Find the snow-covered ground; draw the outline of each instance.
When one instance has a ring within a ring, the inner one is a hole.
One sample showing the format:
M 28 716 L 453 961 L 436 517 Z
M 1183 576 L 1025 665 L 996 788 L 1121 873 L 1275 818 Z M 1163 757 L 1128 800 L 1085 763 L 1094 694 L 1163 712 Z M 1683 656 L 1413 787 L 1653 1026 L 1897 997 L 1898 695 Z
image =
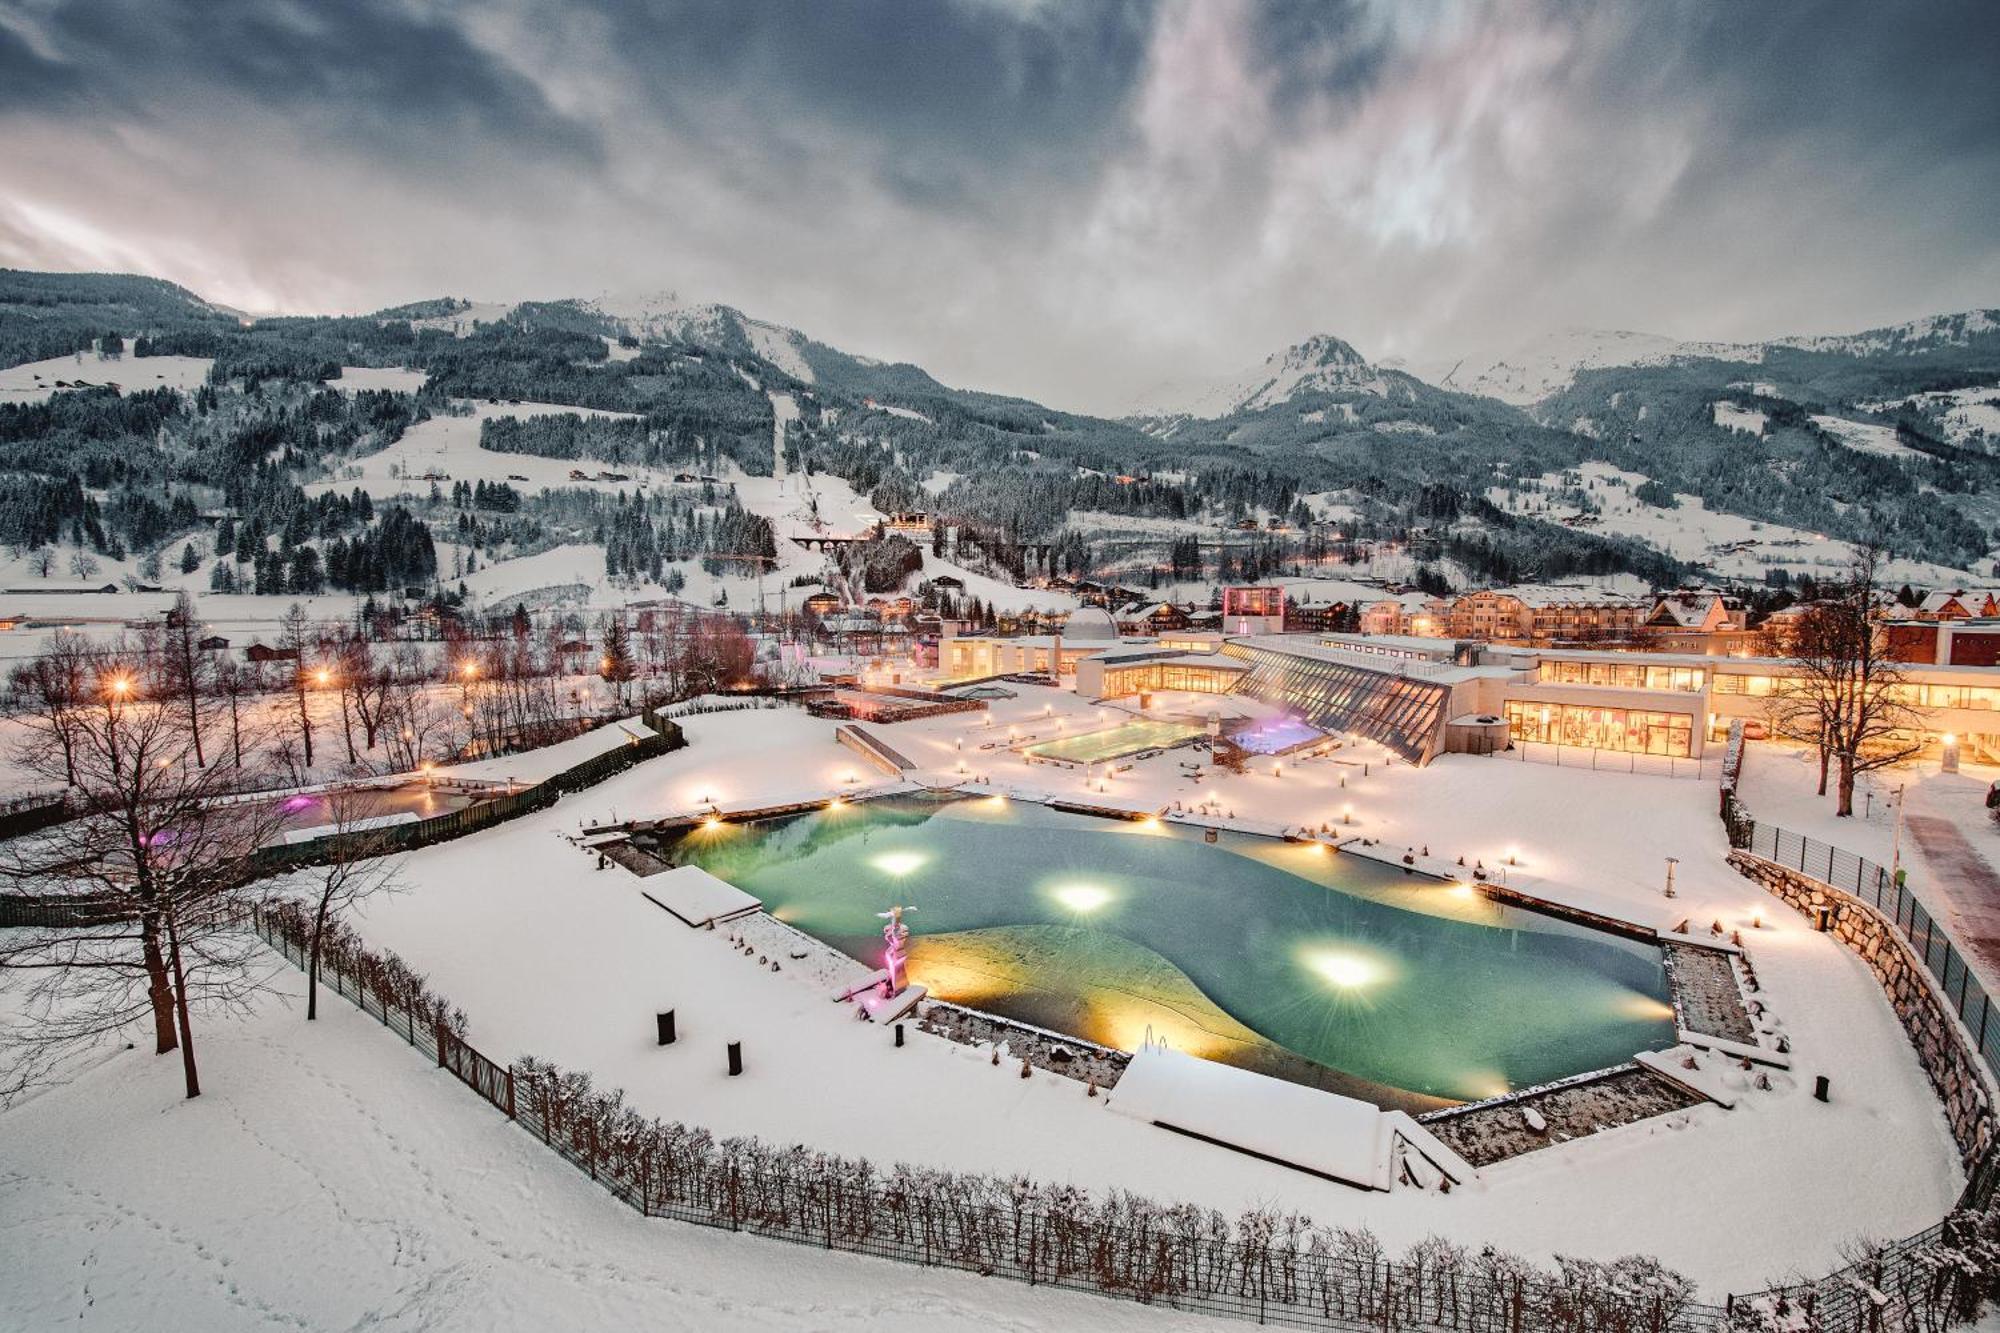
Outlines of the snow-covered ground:
M 1927 392 L 1896 400 L 1858 405 L 1867 411 L 1893 410 L 1907 404 L 1935 422 L 1949 442 L 1977 447 L 1982 444 L 1989 448 L 2000 442 L 2000 385 L 1990 384 L 1947 391 Z
M 1768 420 L 1767 414 L 1761 411 L 1744 408 L 1732 402 L 1718 401 L 1712 404 L 1712 418 L 1715 425 L 1759 437 L 1764 433 Z
M 213 360 L 206 358 L 175 356 L 145 357 L 106 357 L 99 353 L 86 353 L 0 368 L 0 403 L 32 403 L 45 401 L 59 389 L 109 385 L 126 392 L 163 387 L 189 392 L 206 382 Z
M 500 1059 L 531 1052 L 592 1073 L 648 1113 L 876 1159 L 1002 1170 L 1237 1209 L 1254 1204 L 1300 1209 L 1330 1224 L 1371 1226 L 1395 1252 L 1430 1234 L 1532 1255 L 1652 1253 L 1696 1278 L 1709 1298 L 1835 1264 L 1846 1238 L 1918 1231 L 1950 1205 L 1960 1179 L 1940 1114 L 1904 1038 L 1863 965 L 1726 869 L 1712 784 L 1455 756 L 1417 771 L 1365 745 L 1322 759 L 1188 786 L 1172 753 L 1120 774 L 1097 800 L 1140 808 L 1208 798 L 1253 824 L 1323 822 L 1352 802 L 1357 833 L 1451 858 L 1517 859 L 1511 881 L 1554 896 L 1587 893 L 1635 917 L 1670 909 L 1744 930 L 1768 1001 L 1792 1041 L 1794 1066 L 1726 1110 L 1709 1104 L 1510 1160 L 1451 1193 L 1363 1194 L 1116 1115 L 1070 1080 L 992 1068 L 984 1054 L 918 1033 L 900 1050 L 878 1026 L 856 1022 L 794 966 L 777 975 L 731 949 L 726 932 L 690 931 L 640 896 L 641 881 L 596 861 L 564 836 L 600 819 L 666 814 L 714 801 L 728 808 L 842 790 L 857 764 L 824 723 L 791 709 L 689 716 L 691 745 L 512 824 L 401 858 L 409 892 L 373 902 L 357 924 L 374 944 L 399 950 L 472 1017 L 472 1041 Z M 205 1096 L 182 1103 L 175 1062 L 126 1049 L 0 1116 L 0 1230 L 12 1259 L 0 1276 L 0 1327 L 48 1327 L 76 1321 L 229 1329 L 287 1322 L 304 1327 L 875 1327 L 898 1316 L 937 1328 L 1205 1328 L 1187 1317 L 839 1256 L 636 1217 L 343 1000 L 308 1027 L 296 1005 L 299 977 L 273 960 L 274 985 L 295 1001 L 203 1027 Z M 954 776 L 960 758 L 1001 785 L 1083 794 L 1084 777 L 976 747 L 1007 728 L 1080 730 L 1120 720 L 1121 710 L 1030 687 L 983 719 L 963 714 L 879 728 L 934 781 Z M 676 1007 L 683 1040 L 665 1051 L 652 1044 L 651 1014 Z M 1677 907 L 1658 895 L 1667 855 L 1681 856 Z M 720 1046 L 743 1041 L 747 1073 L 726 1077 Z M 1204 707 L 1200 696 L 1161 696 L 1156 711 Z M 1810 1097 L 1818 1072 L 1834 1076 L 1831 1104 Z
M 2000 777 L 2000 767 L 1974 762 L 1968 752 L 1958 773 L 1943 773 L 1935 754 L 1858 776 L 1854 815 L 1839 818 L 1832 781 L 1827 796 L 1818 796 L 1816 754 L 1788 743 L 1774 742 L 1749 748 L 1740 792 L 1746 809 L 1756 819 L 1862 856 L 1884 867 L 1899 863 L 1907 871 L 1910 890 L 1947 926 L 1958 941 L 1977 950 L 1996 937 L 1995 916 L 2000 907 L 1956 865 L 1933 863 L 1922 836 L 1906 823 L 1899 842 L 1896 826 L 1896 792 L 1902 788 L 1906 819 L 1927 818 L 1950 826 L 1988 870 L 2000 876 L 2000 828 L 1984 805 L 1989 786 Z M 1995 993 L 2000 991 L 2000 965 L 1975 953 L 1973 964 Z
M 1893 458 L 1914 458 L 1924 456 L 1899 441 L 1894 427 L 1853 421 L 1832 416 L 1816 415 L 1811 418 L 1814 424 L 1845 446 L 1858 452 Z
M 343 367 L 340 377 L 326 382 L 327 386 L 346 391 L 377 390 L 412 393 L 421 389 L 430 377 L 428 371 L 396 367 Z
M 642 1219 L 342 999 L 324 995 L 317 1023 L 303 1020 L 303 978 L 273 957 L 275 994 L 249 1020 L 209 1022 L 200 1032 L 205 1095 L 181 1102 L 177 1059 L 121 1048 L 71 1082 L 0 1115 L 0 1328 L 159 1328 L 228 1332 L 271 1329 L 484 1329 L 873 1330 L 895 1325 L 981 1333 L 1086 1327 L 1143 1333 L 1222 1328 L 1217 1322 L 1085 1296 L 848 1256 L 671 1222 Z
M 1351 801 L 1358 834 L 1491 865 L 1514 851 L 1516 882 L 1540 883 L 1551 896 L 1588 895 L 1657 917 L 1666 856 L 1681 857 L 1679 911 L 1739 929 L 1765 919 L 1751 946 L 1770 1003 L 1793 1041 L 1794 1069 L 1726 1111 L 1710 1105 L 1506 1162 L 1448 1197 L 1410 1191 L 1366 1196 L 1117 1117 L 1066 1080 L 996 1073 L 979 1053 L 924 1037 L 900 1052 L 812 987 L 744 960 L 720 933 L 689 931 L 643 899 L 624 871 L 604 870 L 563 836 L 599 819 L 659 816 L 715 802 L 729 809 L 840 791 L 859 766 L 825 723 L 786 709 L 688 717 L 691 748 L 645 764 L 535 817 L 405 858 L 413 892 L 371 905 L 360 927 L 371 940 L 406 955 L 473 1016 L 472 1040 L 502 1059 L 530 1052 L 591 1071 L 653 1114 L 876 1158 L 994 1169 L 1196 1200 L 1230 1211 L 1262 1201 L 1375 1228 L 1395 1249 L 1435 1232 L 1535 1254 L 1653 1252 L 1717 1292 L 1755 1287 L 1785 1270 L 1833 1266 L 1842 1240 L 1860 1232 L 1896 1236 L 1928 1226 L 1950 1203 L 1961 1181 L 1940 1113 L 1899 1028 L 1863 966 L 1726 868 L 1712 784 L 1451 756 L 1422 771 L 1368 757 L 1368 771 L 1331 758 L 1189 786 L 1170 753 L 1118 776 L 1097 800 L 1144 808 L 1211 798 L 1253 827 L 1334 820 Z M 966 714 L 882 728 L 883 736 L 938 779 L 953 778 L 960 758 L 1001 785 L 1083 793 L 1083 776 L 976 749 L 986 730 Z M 994 726 L 1088 728 L 1098 711 L 1074 697 L 1030 689 L 996 707 Z M 677 1006 L 685 1040 L 665 1057 L 651 1044 L 649 1014 Z M 727 1079 L 718 1054 L 723 1040 L 743 1041 L 750 1073 Z M 1811 1100 L 1811 1074 L 1830 1072 L 1839 1091 L 1830 1107 Z M 1886 1125 L 1895 1127 L 1896 1153 L 1880 1151 Z
M 629 417 L 633 414 L 545 403 L 504 403 L 479 401 L 470 403 L 470 416 L 435 416 L 410 428 L 391 446 L 352 460 L 330 479 L 307 485 L 309 495 L 331 490 L 345 493 L 359 487 L 375 499 L 427 496 L 432 483 L 424 477 L 434 473 L 445 491 L 456 481 L 508 482 L 534 490 L 571 487 L 609 491 L 629 489 L 638 484 L 667 484 L 674 471 L 631 465 L 616 465 L 632 479 L 623 483 L 571 480 L 569 474 L 574 468 L 592 476 L 614 466 L 595 460 L 570 460 L 484 450 L 479 445 L 481 423 L 489 419 L 567 414 L 589 417 Z
M 1679 492 L 1677 507 L 1668 510 L 1642 503 L 1632 493 L 1649 479 L 1642 473 L 1622 470 L 1602 462 L 1587 462 L 1574 469 L 1595 501 L 1597 522 L 1588 531 L 1632 537 L 1680 559 L 1706 565 L 1720 576 L 1756 581 L 1774 567 L 1822 578 L 1839 578 L 1849 570 L 1854 550 L 1851 544 L 1821 534 L 1707 508 L 1699 497 Z M 1538 479 L 1542 490 L 1512 492 L 1497 486 L 1486 493 L 1493 503 L 1514 513 L 1559 522 L 1579 515 L 1577 507 L 1556 502 L 1551 493 L 1567 489 L 1562 472 L 1551 472 Z M 1882 577 L 1890 583 L 1907 582 L 1924 587 L 1961 585 L 1974 577 L 1966 572 L 1931 563 L 1898 558 L 1885 564 Z

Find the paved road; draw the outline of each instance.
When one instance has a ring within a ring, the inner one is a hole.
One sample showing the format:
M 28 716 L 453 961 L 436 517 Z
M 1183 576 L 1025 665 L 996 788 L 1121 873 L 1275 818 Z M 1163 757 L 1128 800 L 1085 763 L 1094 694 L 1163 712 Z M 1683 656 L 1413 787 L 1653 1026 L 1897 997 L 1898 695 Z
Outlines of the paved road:
M 1904 832 L 1920 851 L 1928 874 L 1917 888 L 1926 905 L 1934 903 L 1949 913 L 1953 932 L 1970 957 L 1975 971 L 1989 986 L 2000 988 L 2000 874 L 1957 824 L 1941 816 L 1911 813 L 1905 815 Z

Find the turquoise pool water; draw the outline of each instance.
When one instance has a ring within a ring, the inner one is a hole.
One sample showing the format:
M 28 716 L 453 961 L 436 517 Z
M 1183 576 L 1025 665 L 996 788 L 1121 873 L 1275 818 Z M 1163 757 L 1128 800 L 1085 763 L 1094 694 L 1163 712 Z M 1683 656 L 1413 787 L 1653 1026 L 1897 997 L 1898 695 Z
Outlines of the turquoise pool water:
M 688 835 L 676 854 L 759 896 L 774 914 L 862 960 L 880 960 L 879 912 L 895 902 L 912 906 L 912 976 L 947 997 L 1131 1049 L 1149 1028 L 1184 1049 L 1364 1095 L 1384 1090 L 1468 1100 L 1612 1064 L 1672 1042 L 1673 1026 L 1658 948 L 1528 912 L 1364 858 L 1235 834 L 1205 844 L 1199 831 L 1094 818 L 996 798 L 942 801 L 896 798 Z

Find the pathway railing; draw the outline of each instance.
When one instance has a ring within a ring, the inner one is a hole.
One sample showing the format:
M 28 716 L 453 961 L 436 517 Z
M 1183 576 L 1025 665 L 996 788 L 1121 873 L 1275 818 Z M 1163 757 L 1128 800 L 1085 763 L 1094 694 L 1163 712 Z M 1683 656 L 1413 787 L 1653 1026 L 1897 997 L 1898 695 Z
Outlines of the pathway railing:
M 1857 898 L 1890 919 L 1965 1026 L 1989 1072 L 2000 1082 L 2000 1013 L 1949 932 L 1907 885 L 1907 872 L 1893 874 L 1881 865 L 1841 848 L 1750 818 L 1737 807 L 1725 816 L 1733 846 L 1827 884 Z

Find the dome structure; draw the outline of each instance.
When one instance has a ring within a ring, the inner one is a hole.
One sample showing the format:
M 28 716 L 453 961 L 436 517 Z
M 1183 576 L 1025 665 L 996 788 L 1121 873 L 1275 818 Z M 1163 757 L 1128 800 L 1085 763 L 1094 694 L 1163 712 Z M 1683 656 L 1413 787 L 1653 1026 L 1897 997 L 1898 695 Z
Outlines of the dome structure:
M 1061 637 L 1068 642 L 1115 642 L 1119 638 L 1116 624 L 1109 612 L 1100 607 L 1084 606 L 1073 612 L 1062 628 Z

